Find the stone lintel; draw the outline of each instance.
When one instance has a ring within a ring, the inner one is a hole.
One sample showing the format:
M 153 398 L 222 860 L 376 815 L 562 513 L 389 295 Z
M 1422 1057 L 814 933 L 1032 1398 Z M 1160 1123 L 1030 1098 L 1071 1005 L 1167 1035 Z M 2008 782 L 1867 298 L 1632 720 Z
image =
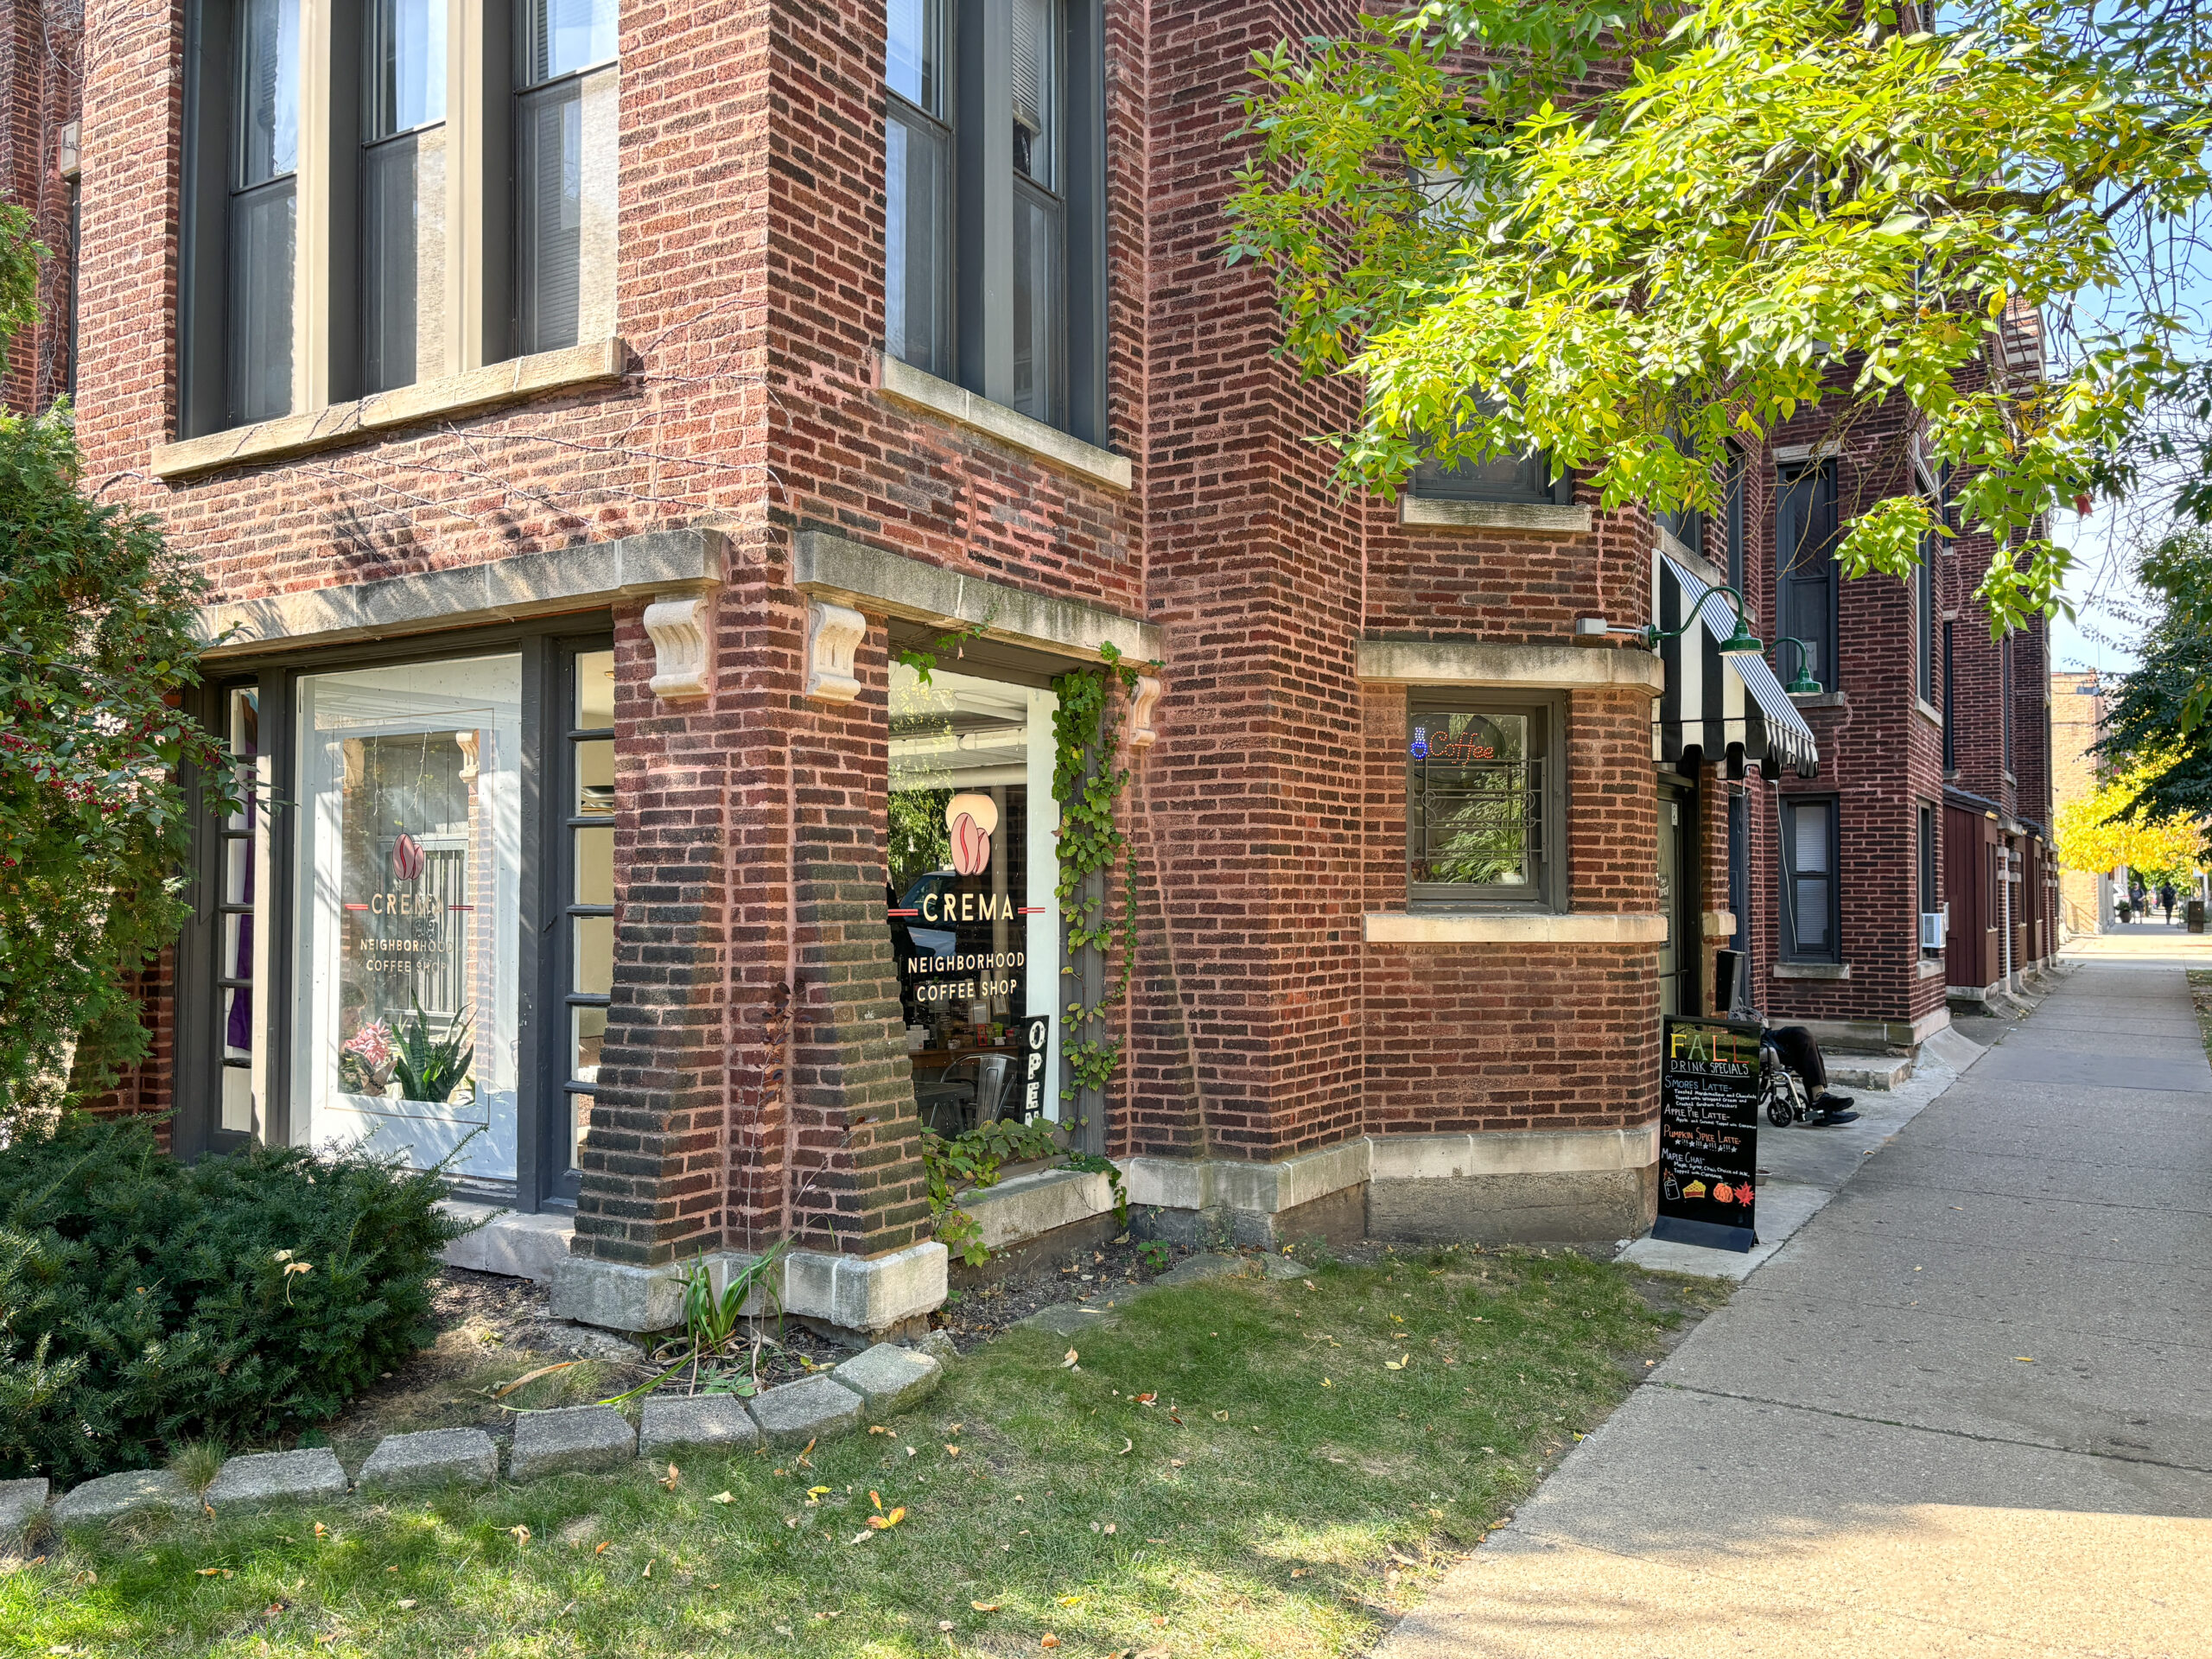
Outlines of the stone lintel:
M 1395 640 L 1370 639 L 1360 641 L 1357 657 L 1357 677 L 1370 683 L 1542 689 L 1635 688 L 1657 694 L 1663 689 L 1663 667 L 1657 655 L 1640 648 L 1594 648 L 1568 645 L 1505 645 L 1466 639 Z
M 1094 482 L 1126 493 L 1133 487 L 1133 466 L 1131 461 L 931 374 L 886 353 L 879 356 L 880 391 L 887 399 L 949 420 Z
M 1658 913 L 1608 914 L 1580 912 L 1560 914 L 1500 912 L 1497 914 L 1408 912 L 1369 912 L 1364 918 L 1364 938 L 1370 944 L 1481 944 L 1641 945 L 1664 942 L 1667 919 Z
M 623 601 L 710 589 L 721 580 L 722 543 L 720 533 L 696 528 L 658 531 L 365 582 L 214 603 L 201 608 L 194 625 L 207 658 L 223 658 L 296 645 L 334 644 L 604 607 Z
M 1592 526 L 1592 512 L 1587 505 L 1521 502 L 1493 502 L 1421 498 L 1407 493 L 1400 496 L 1399 521 L 1403 525 L 1433 528 L 1514 531 L 1559 535 L 1590 532 Z
M 569 347 L 516 358 L 310 411 L 156 446 L 149 469 L 156 479 L 179 479 L 230 467 L 272 461 L 385 435 L 404 427 L 620 379 L 627 353 L 620 338 L 607 338 Z
M 1124 658 L 1147 663 L 1165 658 L 1164 637 L 1158 627 L 1080 601 L 1052 597 L 862 543 L 823 531 L 803 531 L 796 538 L 795 584 L 801 591 L 857 610 L 940 626 L 980 628 L 984 637 L 1067 657 L 1098 660 L 1103 644 L 1111 643 Z

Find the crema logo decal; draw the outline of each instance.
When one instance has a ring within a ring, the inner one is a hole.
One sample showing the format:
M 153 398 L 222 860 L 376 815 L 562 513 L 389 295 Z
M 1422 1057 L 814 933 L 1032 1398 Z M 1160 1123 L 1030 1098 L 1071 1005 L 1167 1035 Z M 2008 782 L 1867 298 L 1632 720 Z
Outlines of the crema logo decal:
M 402 881 L 413 881 L 423 875 L 426 861 L 425 854 L 419 842 L 409 833 L 402 833 L 396 840 L 391 856 L 394 878 Z
M 988 795 L 964 791 L 952 797 L 945 807 L 945 820 L 950 836 L 952 863 L 956 874 L 969 876 L 979 875 L 988 868 L 991 853 L 991 837 L 998 826 L 998 807 Z

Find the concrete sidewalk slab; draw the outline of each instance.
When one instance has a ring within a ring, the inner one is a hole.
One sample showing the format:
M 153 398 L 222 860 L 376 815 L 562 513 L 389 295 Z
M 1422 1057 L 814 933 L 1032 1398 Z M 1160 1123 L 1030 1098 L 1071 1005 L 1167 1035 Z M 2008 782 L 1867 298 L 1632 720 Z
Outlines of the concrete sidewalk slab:
M 2095 1088 L 2198 1093 L 2212 1085 L 2212 1068 L 2209 1068 L 2201 1052 L 2189 1060 L 2161 1059 L 2133 1055 L 2117 1058 L 2105 1054 L 2070 1052 L 2059 1049 L 2014 1048 L 2010 1042 L 2000 1046 L 1983 1065 L 1979 1084 L 1985 1089 L 1997 1081 L 2028 1082 L 2044 1087 L 2079 1084 Z
M 1838 1126 L 1776 1128 L 1762 1120 L 1758 1147 L 1757 1230 L 1759 1243 L 1751 1252 L 1741 1253 L 1658 1240 L 1646 1236 L 1621 1250 L 1620 1259 L 1649 1269 L 1742 1281 L 1768 1261 L 1854 1176 L 1866 1160 L 1954 1085 L 1962 1067 L 1974 1065 L 1986 1051 L 1955 1033 L 1944 1033 L 1951 1039 L 1938 1052 L 1924 1050 L 1922 1069 L 1898 1088 L 1858 1096 L 1859 1120 Z
M 1377 1659 L 1861 1659 L 1861 1656 L 2103 1656 L 2109 1659 L 2212 1656 L 2212 1069 L 2184 1049 L 2196 1023 L 2177 971 L 2090 963 L 2069 976 L 1940 1100 L 1904 1123 L 1720 1312 L 1707 1319 L 1438 1592 L 1397 1625 Z M 2196 1087 L 2143 1090 L 2141 1048 L 2083 1015 L 2123 1004 Z
M 2202 1655 L 2197 1637 L 2212 1624 L 2212 1584 L 2200 1566 L 2212 1543 L 2212 1482 L 2145 1465 L 1974 1440 L 1782 1408 L 1648 1387 L 1625 1413 L 1578 1448 L 1569 1465 L 1523 1504 L 1513 1524 L 1452 1576 L 1452 1590 L 1402 1619 L 1377 1659 L 1511 1656 L 1511 1659 L 1687 1659 L 1705 1655 L 1866 1659 L 1868 1655 Z

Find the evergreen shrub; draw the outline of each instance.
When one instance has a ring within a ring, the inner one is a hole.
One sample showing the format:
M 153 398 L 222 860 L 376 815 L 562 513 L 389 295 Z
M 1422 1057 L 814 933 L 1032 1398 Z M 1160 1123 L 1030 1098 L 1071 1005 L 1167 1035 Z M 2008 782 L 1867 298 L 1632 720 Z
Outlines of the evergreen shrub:
M 43 1473 L 63 1482 L 156 1463 L 180 1443 L 203 1439 L 238 1446 L 293 1425 L 326 1421 L 373 1379 L 418 1350 L 432 1332 L 430 1289 L 445 1244 L 467 1228 L 436 1208 L 443 1181 L 363 1155 L 263 1147 L 185 1166 L 161 1152 L 149 1120 L 67 1115 L 49 1135 L 0 1147 L 0 1478 Z

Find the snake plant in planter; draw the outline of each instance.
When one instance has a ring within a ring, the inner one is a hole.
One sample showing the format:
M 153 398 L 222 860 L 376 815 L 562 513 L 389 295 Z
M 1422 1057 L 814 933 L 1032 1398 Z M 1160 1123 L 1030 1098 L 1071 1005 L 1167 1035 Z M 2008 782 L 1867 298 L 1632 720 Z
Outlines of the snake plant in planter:
M 465 1007 L 454 1015 L 443 1037 L 432 1037 L 428 1016 L 416 998 L 411 1020 L 400 1030 L 393 1068 L 404 1099 L 444 1104 L 466 1077 L 473 1054 L 472 1025 Z

